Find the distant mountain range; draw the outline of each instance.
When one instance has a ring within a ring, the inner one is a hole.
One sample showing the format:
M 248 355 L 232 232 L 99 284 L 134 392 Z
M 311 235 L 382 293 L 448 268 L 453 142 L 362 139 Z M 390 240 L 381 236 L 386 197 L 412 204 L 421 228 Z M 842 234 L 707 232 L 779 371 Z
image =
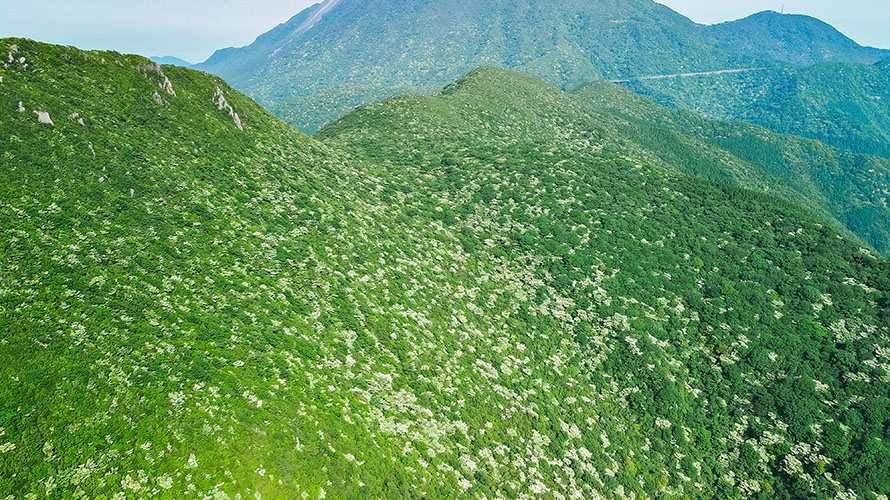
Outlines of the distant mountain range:
M 571 88 L 600 78 L 613 79 L 638 76 L 751 67 L 768 58 L 797 64 L 830 61 L 876 62 L 890 52 L 860 46 L 823 22 L 807 17 L 762 13 L 737 22 L 704 27 L 652 0 L 481 0 L 473 3 L 456 0 L 329 0 L 307 9 L 246 47 L 222 49 L 196 68 L 217 74 L 299 128 L 309 132 L 358 105 L 403 92 L 430 94 L 443 85 L 482 64 L 517 70 L 540 77 L 562 88 Z
M 154 56 L 149 59 L 160 64 L 172 65 L 184 67 L 189 67 L 194 64 L 179 58 L 172 56 L 164 56 L 162 57 Z

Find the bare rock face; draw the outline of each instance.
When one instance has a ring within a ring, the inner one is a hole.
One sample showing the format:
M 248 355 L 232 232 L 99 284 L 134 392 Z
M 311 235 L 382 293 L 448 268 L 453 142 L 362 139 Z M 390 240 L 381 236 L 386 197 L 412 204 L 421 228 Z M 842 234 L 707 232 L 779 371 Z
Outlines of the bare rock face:
M 159 105 L 164 106 L 168 105 L 167 101 L 163 99 L 161 95 L 156 91 L 155 90 L 152 97 L 155 102 Z
M 86 126 L 82 117 L 80 117 L 79 113 L 75 112 L 76 113 L 71 114 L 70 117 L 79 123 L 82 126 Z
M 54 123 L 47 112 L 39 111 L 34 110 L 34 112 L 37 116 L 40 123 L 48 124 L 50 125 L 54 125 Z
M 25 112 L 26 110 L 21 101 L 18 104 L 18 112 L 21 113 Z
M 235 125 L 239 130 L 243 131 L 243 127 L 240 118 L 231 105 L 227 102 L 221 89 L 217 86 L 213 101 L 219 110 L 227 111 L 230 117 L 232 118 Z
M 29 66 L 26 63 L 26 57 L 22 56 L 17 57 L 18 49 L 17 45 L 11 45 L 8 51 L 7 58 L 8 62 L 3 64 L 6 69 L 12 64 L 19 63 L 23 68 L 23 69 L 27 70 Z
M 161 65 L 155 62 L 150 62 L 143 65 L 138 68 L 141 73 L 145 76 L 147 76 L 152 73 L 153 73 L 163 78 L 164 74 Z
M 164 80 L 161 84 L 162 89 L 166 91 L 169 95 L 175 96 L 176 94 L 169 79 L 165 76 L 164 75 Z
M 151 73 L 155 75 L 161 80 L 158 83 L 159 87 L 171 96 L 177 96 L 169 79 L 164 73 L 161 65 L 155 62 L 151 62 L 139 67 L 139 70 L 147 79 Z

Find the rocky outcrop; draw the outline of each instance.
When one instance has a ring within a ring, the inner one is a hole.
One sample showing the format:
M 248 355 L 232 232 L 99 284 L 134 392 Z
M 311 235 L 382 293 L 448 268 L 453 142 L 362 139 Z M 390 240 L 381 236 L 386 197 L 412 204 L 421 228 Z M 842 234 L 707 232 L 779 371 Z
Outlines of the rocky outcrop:
M 165 76 L 164 77 L 164 81 L 160 84 L 161 88 L 165 91 L 170 95 L 175 96 L 176 94 L 169 79 Z
M 159 105 L 164 106 L 168 105 L 167 101 L 163 99 L 161 95 L 156 91 L 153 94 L 152 99 Z
M 18 104 L 18 112 L 21 113 L 25 112 L 26 110 L 21 101 Z
M 243 127 L 240 118 L 231 105 L 226 100 L 222 90 L 217 86 L 213 101 L 219 110 L 227 111 L 229 115 L 233 120 L 236 127 L 243 132 Z
M 76 112 L 72 114 L 71 113 L 70 117 L 82 126 L 86 126 L 82 117 L 80 117 L 79 113 Z
M 48 112 L 38 111 L 35 110 L 34 112 L 37 116 L 40 123 L 48 124 L 50 125 L 54 125 L 54 123 L 51 118 Z
M 26 64 L 26 58 L 23 56 L 17 56 L 18 50 L 17 45 L 13 45 L 9 47 L 7 58 L 7 62 L 4 62 L 4 68 L 8 68 L 12 64 L 19 63 L 26 71 L 28 68 L 28 64 Z
M 168 94 L 172 96 L 177 96 L 170 80 L 164 73 L 161 65 L 155 62 L 150 62 L 139 67 L 139 70 L 147 79 L 151 73 L 155 75 L 159 78 L 158 86 Z

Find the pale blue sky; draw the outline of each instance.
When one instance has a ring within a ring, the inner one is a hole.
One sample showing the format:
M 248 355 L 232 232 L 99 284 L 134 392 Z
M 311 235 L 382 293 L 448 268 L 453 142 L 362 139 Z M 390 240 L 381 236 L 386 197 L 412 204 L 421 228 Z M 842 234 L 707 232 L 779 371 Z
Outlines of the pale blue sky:
M 203 61 L 217 48 L 249 44 L 260 34 L 285 21 L 316 0 L 15 0 L 0 0 L 0 36 L 23 36 L 47 42 L 74 45 L 88 49 L 99 48 L 146 55 L 173 55 L 195 62 Z M 711 23 L 739 18 L 761 10 L 781 10 L 784 2 L 786 12 L 812 15 L 828 22 L 862 44 L 890 48 L 890 0 L 736 0 L 732 2 L 721 0 L 658 0 L 698 22 Z

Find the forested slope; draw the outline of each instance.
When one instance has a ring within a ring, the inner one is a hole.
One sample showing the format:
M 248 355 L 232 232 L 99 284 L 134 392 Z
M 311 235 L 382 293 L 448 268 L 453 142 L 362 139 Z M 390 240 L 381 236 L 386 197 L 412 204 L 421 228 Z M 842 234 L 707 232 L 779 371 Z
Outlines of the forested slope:
M 860 367 L 888 366 L 871 353 L 885 353 L 887 265 L 789 204 L 758 194 L 695 179 L 671 170 L 608 154 L 595 143 L 565 142 L 563 124 L 528 121 L 537 111 L 527 108 L 528 77 L 485 68 L 469 75 L 434 98 L 401 97 L 370 105 L 322 129 L 317 136 L 332 146 L 351 149 L 371 163 L 382 163 L 403 186 L 394 193 L 401 211 L 416 225 L 429 218 L 459 237 L 463 250 L 497 268 L 524 261 L 539 286 L 527 310 L 519 293 L 497 336 L 507 342 L 535 336 L 532 349 L 546 349 L 552 379 L 544 378 L 549 405 L 528 407 L 535 399 L 510 391 L 502 395 L 563 430 L 545 438 L 536 470 L 543 484 L 585 484 L 580 495 L 587 498 L 667 495 L 733 498 L 819 498 L 887 492 L 883 469 L 887 463 L 887 374 Z M 498 443 L 509 437 L 513 419 L 500 417 L 488 435 Z M 545 92 L 537 115 L 550 116 Z M 482 402 L 503 412 L 496 397 Z M 869 274 L 868 285 L 848 275 Z M 503 384 L 503 370 L 491 380 Z M 498 93 L 500 101 L 484 99 Z
M 12 61 L 0 71 L 0 161 L 0 498 L 488 498 L 815 497 L 888 494 L 888 395 L 890 266 L 790 202 L 687 176 L 675 169 L 590 145 L 570 147 L 560 137 L 519 131 L 510 102 L 524 80 L 506 72 L 476 72 L 434 99 L 398 98 L 362 109 L 311 140 L 212 76 L 181 68 L 152 65 L 145 58 L 4 39 L 0 48 Z M 504 99 L 487 115 L 459 103 L 460 94 L 485 94 L 492 85 L 504 89 Z
M 769 65 L 765 71 L 673 79 L 638 81 L 629 84 L 630 89 L 663 105 L 690 110 L 720 119 L 747 121 L 780 133 L 786 133 L 815 139 L 838 148 L 890 158 L 890 67 L 885 62 L 873 65 L 826 63 L 805 68 L 785 65 Z

